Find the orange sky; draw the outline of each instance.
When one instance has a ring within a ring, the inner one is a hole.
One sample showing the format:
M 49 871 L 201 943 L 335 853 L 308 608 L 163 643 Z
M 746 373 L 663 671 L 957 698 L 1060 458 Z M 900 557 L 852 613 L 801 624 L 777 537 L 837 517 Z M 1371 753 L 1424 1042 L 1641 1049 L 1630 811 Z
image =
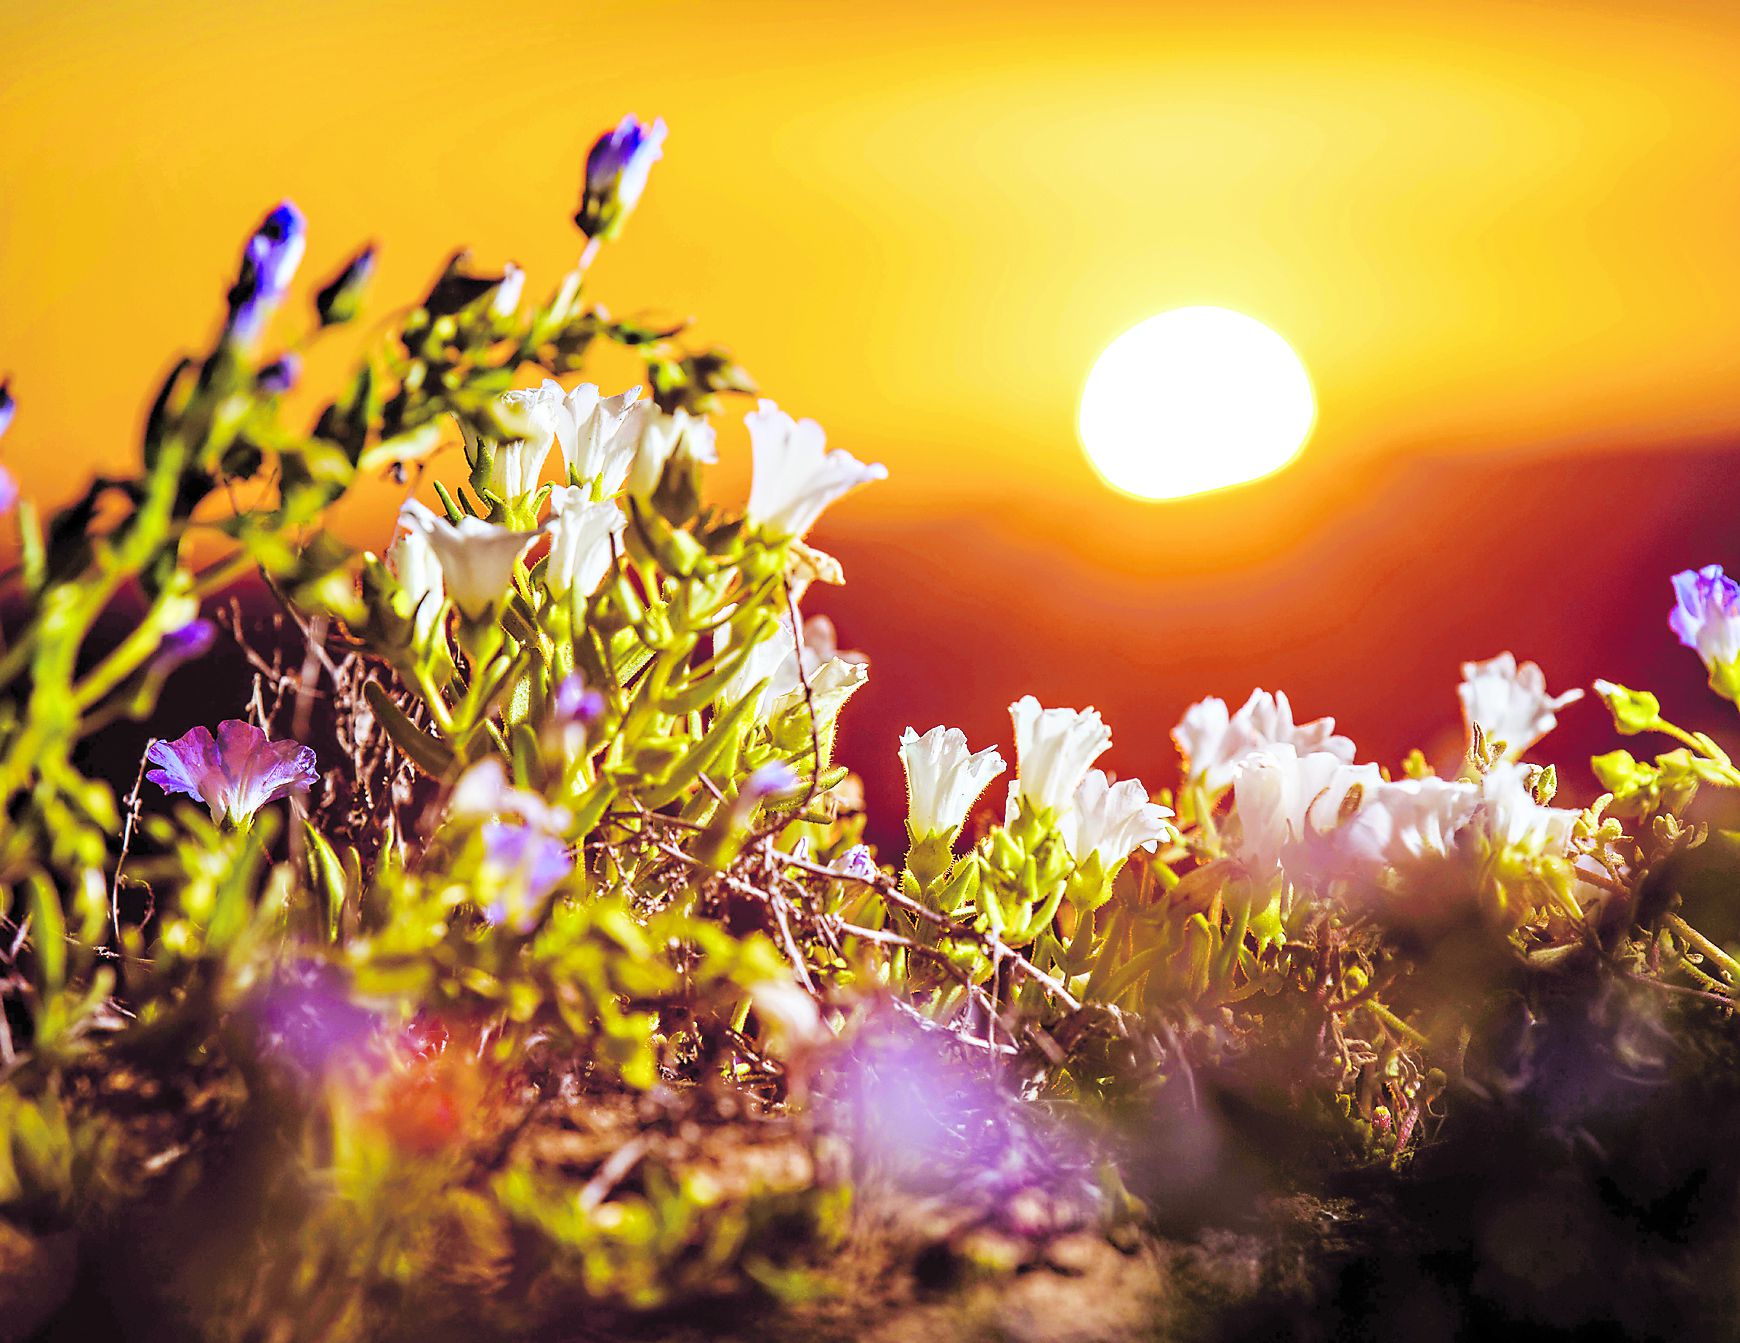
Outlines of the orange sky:
M 695 313 L 789 409 L 821 418 L 835 442 L 888 464 L 892 479 L 841 506 L 817 536 L 849 557 L 884 555 L 892 537 L 946 573 L 953 555 L 1016 580 L 1015 594 L 969 593 L 1008 637 L 987 653 L 1019 663 L 1025 641 L 1072 649 L 1110 618 L 1168 630 L 1162 669 L 1058 663 L 1057 693 L 1115 703 L 1149 675 L 1163 678 L 1154 715 L 1173 712 L 1184 674 L 1229 695 L 1272 673 L 1327 677 L 1329 649 L 1295 643 L 1292 661 L 1242 634 L 1248 618 L 1201 596 L 1246 581 L 1277 610 L 1328 626 L 1349 616 L 1338 563 L 1360 572 L 1371 508 L 1399 506 L 1383 484 L 1436 454 L 1481 454 L 1446 472 L 1504 489 L 1503 465 L 1545 452 L 1569 490 L 1595 450 L 1631 450 L 1660 490 L 1722 488 L 1730 472 L 1674 449 L 1740 439 L 1740 11 L 1731 5 L 1370 4 L 1339 0 L 1213 6 L 1165 3 L 534 3 L 11 0 L 0 22 L 0 358 L 22 406 L 3 454 L 30 491 L 61 497 L 94 468 L 127 460 L 143 406 L 169 354 L 209 331 L 243 234 L 283 194 L 310 216 L 309 277 L 322 279 L 365 237 L 383 243 L 380 296 L 412 297 L 453 244 L 469 243 L 484 263 L 516 259 L 549 285 L 576 251 L 570 215 L 586 144 L 626 110 L 670 121 L 669 149 L 627 237 L 596 270 L 600 297 Z M 1072 431 L 1080 382 L 1103 344 L 1142 316 L 1194 302 L 1246 310 L 1283 332 L 1312 371 L 1321 409 L 1302 464 L 1264 483 L 1191 502 L 1153 506 L 1111 495 L 1082 460 Z M 926 614 L 871 588 L 853 596 L 847 640 L 891 661 L 904 698 L 882 709 L 928 721 L 965 705 L 921 676 Z M 356 540 L 384 539 L 391 493 L 379 489 L 344 521 Z M 1448 695 L 1456 656 L 1485 656 L 1519 635 L 1499 628 L 1475 646 L 1428 649 Z M 1626 532 L 1624 471 L 1617 496 L 1578 525 Z M 1460 589 L 1477 612 L 1489 570 L 1473 566 Z M 1557 492 L 1545 488 L 1526 523 L 1553 525 Z M 1381 603 L 1368 613 L 1394 636 L 1410 613 Z M 1635 638 L 1662 637 L 1654 607 L 1637 615 Z M 1564 652 L 1579 674 L 1594 649 Z M 1423 485 L 1408 508 L 1446 495 Z

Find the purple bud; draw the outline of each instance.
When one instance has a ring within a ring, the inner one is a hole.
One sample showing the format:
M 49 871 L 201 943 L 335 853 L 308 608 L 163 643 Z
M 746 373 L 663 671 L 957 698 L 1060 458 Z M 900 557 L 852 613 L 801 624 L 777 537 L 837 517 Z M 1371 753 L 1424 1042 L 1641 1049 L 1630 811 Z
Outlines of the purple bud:
M 0 436 L 4 436 L 13 421 L 16 410 L 16 402 L 9 389 L 9 380 L 0 380 Z
M 291 390 L 299 379 L 301 371 L 301 360 L 294 352 L 283 355 L 260 369 L 256 376 L 256 387 L 262 394 L 275 396 L 284 394 Z
M 606 240 L 614 238 L 644 192 L 653 163 L 662 157 L 662 146 L 668 130 L 661 118 L 644 125 L 631 114 L 624 117 L 617 127 L 597 140 L 588 155 L 582 203 L 575 217 L 576 225 L 590 238 Z
M 19 496 L 19 488 L 15 477 L 4 466 L 0 466 L 0 516 L 10 513 L 17 503 Z
M 282 299 L 299 265 L 306 243 L 305 219 L 293 204 L 286 200 L 271 210 L 245 246 L 237 283 L 229 293 L 230 317 L 226 334 L 230 340 L 243 344 L 253 343 Z
M 150 663 L 150 671 L 159 676 L 165 676 L 182 664 L 205 655 L 213 646 L 217 631 L 216 626 L 209 620 L 198 618 L 164 635 Z

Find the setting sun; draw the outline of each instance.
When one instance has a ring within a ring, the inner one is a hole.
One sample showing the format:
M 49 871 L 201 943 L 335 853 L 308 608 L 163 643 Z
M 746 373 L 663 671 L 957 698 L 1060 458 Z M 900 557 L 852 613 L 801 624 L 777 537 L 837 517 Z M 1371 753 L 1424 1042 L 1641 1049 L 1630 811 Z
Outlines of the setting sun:
M 1172 310 L 1140 323 L 1115 339 L 1096 361 L 1082 394 L 1079 433 L 1090 460 L 1109 485 L 1146 500 L 1180 498 L 1258 479 L 1288 464 L 1302 449 L 1315 419 L 1315 402 L 1305 367 L 1284 339 L 1254 318 L 1214 306 Z

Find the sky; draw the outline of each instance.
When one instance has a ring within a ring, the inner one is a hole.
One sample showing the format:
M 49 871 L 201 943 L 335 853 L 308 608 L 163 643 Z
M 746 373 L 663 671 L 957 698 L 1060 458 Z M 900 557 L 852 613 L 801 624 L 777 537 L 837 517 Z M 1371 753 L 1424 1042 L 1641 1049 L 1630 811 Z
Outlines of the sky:
M 381 243 L 380 302 L 415 296 L 454 246 L 528 267 L 535 290 L 553 286 L 579 243 L 570 221 L 586 146 L 626 111 L 670 123 L 668 151 L 626 236 L 595 267 L 594 293 L 615 308 L 685 314 L 732 349 L 767 393 L 891 476 L 836 507 L 814 537 L 846 562 L 849 586 L 816 601 L 872 660 L 872 683 L 848 712 L 841 749 L 888 806 L 899 802 L 892 744 L 901 726 L 952 722 L 1009 746 L 1004 706 L 1019 693 L 1107 712 L 1117 770 L 1169 781 L 1168 729 L 1191 698 L 1285 687 L 1304 714 L 1335 713 L 1376 759 L 1454 738 L 1457 662 L 1509 648 L 1545 663 L 1553 689 L 1603 675 L 1651 680 L 1693 720 L 1722 728 L 1664 623 L 1672 568 L 1733 563 L 1740 414 L 1740 10 L 1721 4 L 1102 3 L 536 3 L 7 0 L 0 16 L 0 357 L 21 407 L 1 454 L 31 493 L 55 501 L 134 452 L 143 408 L 172 353 L 209 337 L 241 239 L 272 202 L 289 195 L 311 220 L 306 276 L 320 281 L 365 239 Z M 1148 504 L 1111 493 L 1084 460 L 1073 431 L 1079 390 L 1098 351 L 1142 317 L 1191 303 L 1233 307 L 1281 331 L 1311 371 L 1320 417 L 1305 456 L 1275 478 L 1194 500 Z M 381 484 L 338 519 L 350 540 L 384 545 L 396 496 Z M 721 428 L 720 503 L 741 496 L 745 439 L 734 413 Z M 1598 709 L 1567 715 L 1566 750 L 1606 747 Z M 343 367 L 337 352 L 310 362 L 311 380 Z

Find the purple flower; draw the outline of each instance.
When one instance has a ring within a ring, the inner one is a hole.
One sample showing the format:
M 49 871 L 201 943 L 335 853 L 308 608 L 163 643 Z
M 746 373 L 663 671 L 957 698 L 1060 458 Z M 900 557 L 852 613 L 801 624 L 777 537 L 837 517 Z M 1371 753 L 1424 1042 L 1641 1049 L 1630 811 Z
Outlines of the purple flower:
M 652 165 L 660 158 L 667 131 L 662 119 L 644 125 L 631 114 L 624 117 L 617 127 L 597 140 L 588 155 L 582 203 L 574 221 L 589 238 L 608 240 L 615 237 L 643 194 Z
M 319 1077 L 337 1066 L 377 1066 L 383 1060 L 381 1015 L 355 1000 L 340 970 L 316 961 L 294 961 L 283 967 L 254 1000 L 252 1013 L 259 1047 L 270 1058 L 286 1060 L 311 1077 Z
M 12 422 L 16 411 L 16 401 L 9 389 L 9 381 L 0 381 L 0 436 L 4 436 Z
M 9 513 L 16 505 L 19 495 L 19 488 L 15 477 L 4 466 L 0 466 L 0 516 Z
M 286 353 L 260 369 L 256 376 L 256 389 L 266 395 L 281 395 L 291 390 L 299 379 L 301 371 L 301 360 L 295 353 Z
M 229 293 L 230 313 L 227 338 L 244 345 L 256 341 L 267 320 L 281 301 L 300 262 L 306 243 L 305 219 L 297 208 L 286 200 L 270 211 L 245 246 L 237 283 Z
M 511 911 L 520 913 L 522 924 L 529 920 L 533 910 L 573 871 L 573 861 L 565 844 L 531 825 L 489 821 L 482 828 L 486 866 L 497 881 L 510 889 L 502 896 L 485 907 L 485 919 L 494 926 L 506 922 Z
M 757 768 L 745 781 L 740 792 L 740 798 L 758 801 L 777 794 L 792 792 L 799 786 L 800 780 L 794 771 L 785 763 L 775 761 Z
M 1675 575 L 1672 580 L 1677 604 L 1668 616 L 1670 628 L 1685 646 L 1695 650 L 1711 672 L 1740 660 L 1740 583 L 1726 576 L 1721 565 L 1711 565 L 1695 571 L 1687 570 Z
M 605 699 L 599 691 L 587 688 L 584 679 L 577 673 L 572 673 L 558 683 L 552 698 L 552 716 L 559 726 L 576 725 L 587 729 L 596 724 L 605 712 Z
M 150 671 L 159 676 L 165 676 L 184 663 L 204 656 L 213 646 L 217 631 L 214 623 L 203 618 L 196 619 L 164 635 L 150 663 Z
M 247 822 L 260 808 L 295 791 L 304 791 L 318 780 L 313 749 L 290 740 L 271 742 L 261 730 L 241 720 L 226 720 L 219 725 L 216 739 L 204 726 L 196 727 L 175 741 L 154 741 L 147 754 L 149 762 L 162 766 L 146 776 L 169 794 L 182 793 L 205 802 L 215 821 L 227 818 L 233 825 Z

